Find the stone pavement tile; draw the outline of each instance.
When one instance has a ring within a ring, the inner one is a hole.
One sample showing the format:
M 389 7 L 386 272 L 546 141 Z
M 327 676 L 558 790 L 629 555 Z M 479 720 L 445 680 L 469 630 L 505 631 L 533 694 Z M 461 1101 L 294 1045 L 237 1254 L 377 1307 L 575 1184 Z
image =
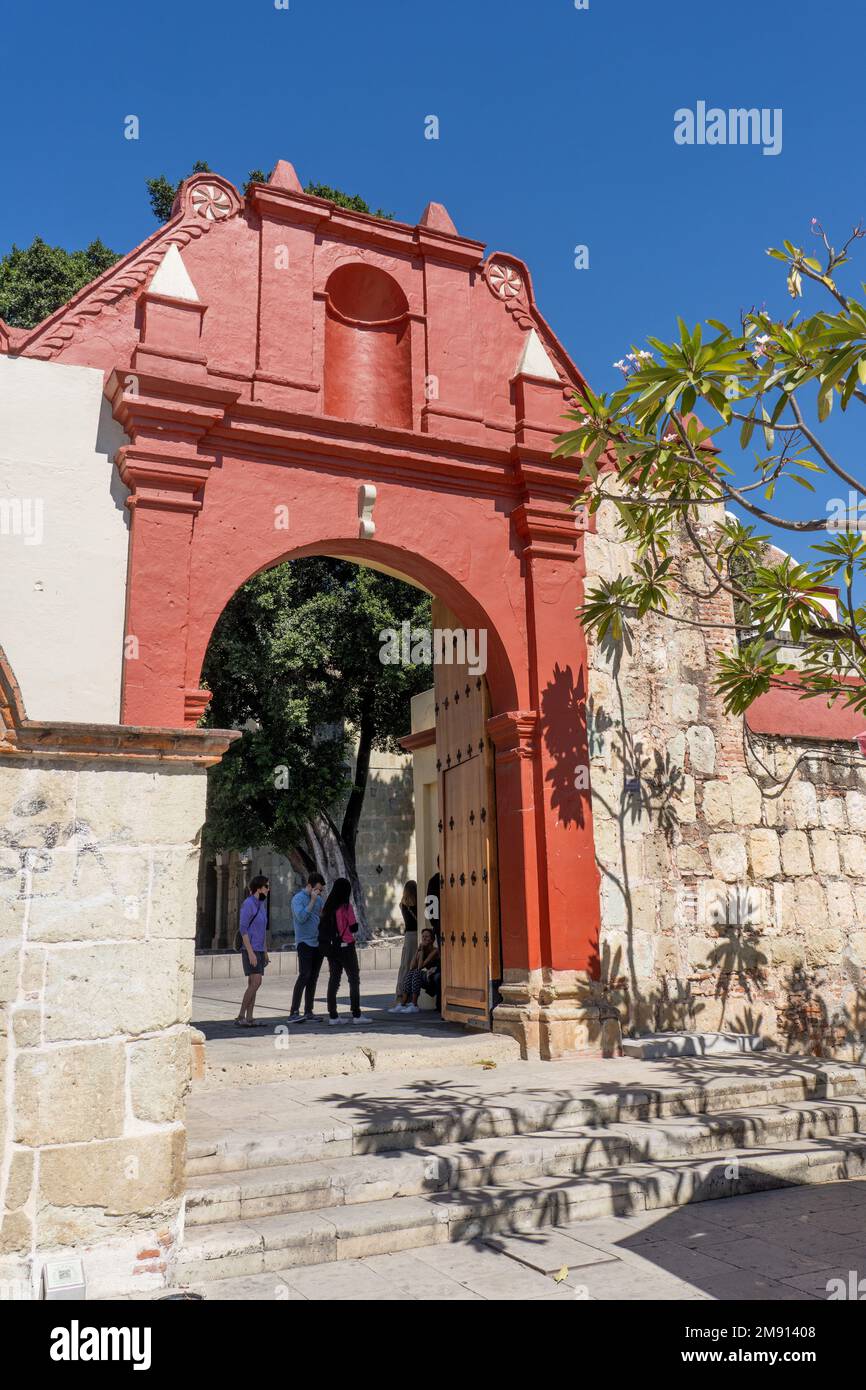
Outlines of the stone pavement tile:
M 298 1266 L 286 1272 L 285 1277 L 290 1286 L 306 1299 L 312 1301 L 407 1301 L 410 1296 L 397 1285 L 393 1284 L 360 1259 L 343 1262 L 312 1266 Z
M 800 1204 L 794 1207 L 787 1205 L 774 1205 L 770 1199 L 777 1194 L 773 1191 L 751 1194 L 739 1194 L 727 1199 L 695 1204 L 692 1210 L 700 1213 L 703 1231 L 721 1236 L 742 1238 L 749 1235 L 769 1221 L 793 1221 L 807 1209 Z
M 466 1278 L 481 1272 L 492 1274 L 500 1268 L 504 1257 L 495 1253 L 481 1239 L 419 1248 L 413 1251 L 413 1257 L 437 1273 L 463 1283 Z
M 703 1203 L 699 1202 L 676 1208 L 653 1209 L 656 1220 L 624 1236 L 622 1242 L 627 1249 L 638 1250 L 647 1245 L 662 1241 L 672 1241 L 685 1245 L 704 1245 L 709 1241 L 723 1238 L 731 1233 L 716 1221 L 707 1219 Z M 730 1198 L 725 1200 L 728 1205 L 739 1199 Z
M 828 1229 L 822 1213 L 814 1213 L 791 1220 L 769 1219 L 751 1228 L 750 1234 L 759 1239 L 765 1239 L 809 1257 L 822 1258 L 829 1264 L 859 1255 L 866 1271 L 866 1222 L 856 1223 L 853 1212 L 848 1215 L 851 1228 L 847 1235 Z
M 707 1295 L 716 1301 L 814 1301 L 813 1295 L 806 1291 L 793 1287 L 790 1283 L 772 1279 L 747 1270 L 740 1270 L 723 1277 L 709 1279 L 702 1287 Z
M 368 1257 L 363 1263 L 396 1287 L 402 1290 L 406 1298 L 421 1301 L 480 1301 L 480 1297 L 458 1281 L 417 1258 L 414 1251 Z
M 829 1286 L 831 1280 L 842 1280 L 846 1295 L 850 1297 L 851 1284 L 858 1285 L 861 1279 L 866 1278 L 866 1260 L 860 1260 L 859 1268 L 855 1263 L 853 1271 L 855 1277 L 852 1282 L 852 1262 L 841 1262 L 824 1269 L 814 1271 L 781 1281 L 797 1291 L 803 1291 L 819 1300 L 828 1300 L 831 1290 Z M 860 1292 L 860 1299 L 866 1292 L 866 1284 Z
M 569 1289 L 566 1282 L 555 1284 L 549 1275 L 540 1275 L 522 1265 L 515 1265 L 517 1273 L 500 1272 L 496 1275 L 481 1275 L 467 1283 L 466 1287 L 488 1302 L 544 1302 L 550 1300 L 561 1302 L 574 1302 L 574 1290 Z
M 822 1224 L 827 1231 L 843 1235 L 850 1233 L 858 1234 L 866 1232 L 866 1208 L 852 1204 L 849 1208 L 839 1207 L 821 1213 Z
M 740 1270 L 750 1270 L 763 1278 L 781 1281 L 788 1278 L 822 1268 L 828 1263 L 823 1255 L 810 1257 L 791 1250 L 777 1243 L 748 1234 L 729 1239 L 716 1242 L 706 1248 L 713 1257 Z
M 729 1235 L 716 1224 L 702 1220 L 703 1203 L 676 1209 L 660 1209 L 626 1218 L 609 1218 L 598 1221 L 577 1222 L 563 1228 L 573 1238 L 627 1263 L 653 1259 L 653 1248 L 657 1245 L 672 1245 L 713 1256 L 712 1244 Z
M 704 1203 L 707 1219 L 726 1224 L 746 1225 L 778 1215 L 794 1216 L 813 1211 L 829 1212 L 840 1207 L 847 1209 L 866 1204 L 866 1183 L 862 1180 L 848 1180 L 843 1182 L 809 1185 L 795 1185 L 737 1197 L 733 1207 L 728 1199 Z
M 620 1261 L 612 1261 L 607 1263 L 571 1268 L 565 1282 L 579 1293 L 579 1297 L 601 1301 L 650 1301 L 654 1300 L 675 1301 L 692 1301 L 702 1296 L 702 1288 L 685 1279 L 678 1278 L 645 1262 L 639 1265 Z
M 290 1287 L 276 1272 L 225 1279 L 204 1283 L 194 1286 L 194 1291 L 203 1294 L 206 1301 L 230 1300 L 235 1301 L 303 1301 L 304 1297 L 301 1293 Z
M 598 1248 L 617 1245 L 617 1243 L 651 1230 L 666 1218 L 667 1213 L 663 1210 L 655 1209 L 651 1211 L 640 1211 L 621 1216 L 610 1216 L 564 1223 L 559 1229 L 573 1238 Z
M 560 1286 L 554 1285 L 551 1276 L 537 1272 L 480 1242 L 470 1242 L 414 1251 L 414 1257 L 431 1268 L 439 1275 L 445 1275 L 487 1300 L 527 1300 L 551 1296 Z M 569 1299 L 573 1296 L 564 1292 L 559 1297 Z
M 524 1235 L 492 1235 L 486 1238 L 485 1243 L 490 1249 L 544 1274 L 554 1274 L 564 1266 L 585 1265 L 605 1262 L 615 1258 L 614 1254 L 596 1249 L 559 1230 L 551 1231 L 542 1230 L 537 1232 L 528 1232 Z
M 644 1266 L 663 1274 L 667 1274 L 700 1288 L 711 1278 L 722 1278 L 735 1271 L 735 1266 L 716 1257 L 714 1245 L 709 1242 L 701 1249 L 692 1244 L 680 1244 L 673 1240 L 660 1240 L 640 1247 L 640 1253 Z M 627 1263 L 634 1264 L 636 1256 L 632 1253 Z
M 539 1273 L 502 1256 L 496 1270 L 479 1267 L 475 1273 L 461 1273 L 460 1283 L 487 1301 L 516 1301 L 543 1298 L 557 1292 L 563 1286 L 554 1284 L 551 1276 Z

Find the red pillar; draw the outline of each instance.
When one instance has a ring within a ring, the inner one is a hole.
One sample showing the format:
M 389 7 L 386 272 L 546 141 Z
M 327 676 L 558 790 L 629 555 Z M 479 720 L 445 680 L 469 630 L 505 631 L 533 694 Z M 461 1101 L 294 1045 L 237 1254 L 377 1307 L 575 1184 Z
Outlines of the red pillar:
M 115 416 L 132 440 L 118 451 L 116 461 L 122 480 L 131 491 L 126 503 L 131 516 L 121 708 L 121 721 L 126 724 L 172 727 L 194 726 L 207 704 L 207 692 L 185 688 L 190 559 L 194 516 L 202 507 L 203 490 L 215 456 L 202 445 L 202 439 L 235 400 L 239 392 L 211 385 L 200 349 L 201 325 L 207 305 L 148 292 L 141 296 L 141 340 L 134 351 L 130 370 L 116 369 L 104 387 Z
M 119 465 L 123 481 L 132 489 L 128 504 L 131 514 L 123 672 L 121 721 L 126 724 L 177 727 L 195 723 L 207 703 L 202 692 L 187 692 L 185 687 L 190 555 L 193 519 L 202 504 L 197 495 L 203 484 L 202 470 L 193 460 L 171 466 L 165 458 L 145 457 L 140 449 L 122 450 Z
M 588 679 L 586 642 L 577 611 L 583 596 L 574 514 L 568 508 L 547 503 L 523 503 L 515 515 L 517 530 L 524 540 L 531 692 L 538 715 L 538 734 L 534 764 L 542 925 L 542 964 L 554 971 L 576 971 L 597 975 L 600 919 L 598 870 L 595 860 L 586 722 Z

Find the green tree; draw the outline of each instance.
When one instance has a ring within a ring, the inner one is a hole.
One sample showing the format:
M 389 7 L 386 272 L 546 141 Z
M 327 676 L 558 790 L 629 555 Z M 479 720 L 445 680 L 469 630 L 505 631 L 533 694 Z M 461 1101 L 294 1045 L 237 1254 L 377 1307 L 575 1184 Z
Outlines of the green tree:
M 582 392 L 569 416 L 577 424 L 558 441 L 558 455 L 580 454 L 590 511 L 609 498 L 617 508 L 619 529 L 637 556 L 631 572 L 597 584 L 587 595 L 582 617 L 589 628 L 618 642 L 628 640 L 635 619 L 649 612 L 662 613 L 671 621 L 737 629 L 741 640 L 734 654 L 722 657 L 714 680 L 728 710 L 741 713 L 773 684 L 866 710 L 866 610 L 855 596 L 866 572 L 866 472 L 861 462 L 843 461 L 829 447 L 823 427 L 835 403 L 843 413 L 866 402 L 866 305 L 843 292 L 835 280 L 853 242 L 865 235 L 859 226 L 838 252 L 814 218 L 811 229 L 821 247 L 820 260 L 787 241 L 767 253 L 787 266 L 787 293 L 799 302 L 808 284 L 827 301 L 804 318 L 798 310 L 783 319 L 763 308 L 746 313 L 735 329 L 713 318 L 706 342 L 699 324 L 691 333 L 680 318 L 678 340 L 648 339 L 649 349 L 635 349 L 617 364 L 625 384 L 611 395 Z M 775 548 L 753 522 L 816 538 L 807 563 L 798 563 Z M 773 498 L 788 483 L 813 496 L 808 517 L 797 516 L 788 491 L 782 508 Z M 718 623 L 700 611 L 722 592 L 731 596 L 733 623 Z M 683 572 L 682 539 L 703 564 L 703 580 L 696 590 Z M 822 601 L 827 585 L 841 592 L 837 617 L 832 621 Z M 736 507 L 745 520 L 724 510 L 722 520 L 707 525 L 707 504 Z M 676 611 L 684 593 L 698 605 L 697 620 Z M 781 658 L 781 647 L 800 646 L 797 660 Z M 819 477 L 824 497 L 815 495 Z
M 37 236 L 26 249 L 13 245 L 11 251 L 0 259 L 0 317 L 13 327 L 24 328 L 33 327 L 71 299 L 77 292 L 116 262 L 120 258 L 99 240 L 92 241 L 85 250 L 69 252 L 60 247 L 49 245 Z
M 345 874 L 353 884 L 356 906 L 363 908 L 356 863 L 356 839 L 368 781 L 372 749 L 399 749 L 395 739 L 410 728 L 410 698 L 431 684 L 431 668 L 382 663 L 382 632 L 408 621 L 414 629 L 430 626 L 430 597 L 396 579 L 348 562 L 325 558 L 310 558 L 283 564 L 254 576 L 234 595 L 218 621 L 208 649 L 202 677 L 213 695 L 205 720 L 210 727 L 240 727 L 244 733 L 210 775 L 206 842 L 213 851 L 266 844 L 289 857 L 296 867 Z M 357 756 L 352 774 L 352 748 L 357 741 Z
M 327 185 L 309 182 L 305 188 L 305 193 L 326 199 L 341 207 L 389 220 L 395 215 L 380 208 L 374 214 L 365 200 L 358 195 L 349 195 Z M 152 210 L 157 220 L 163 222 L 169 219 L 175 196 L 183 180 L 173 184 L 163 175 L 146 181 Z M 267 175 L 261 168 L 250 170 L 244 189 L 245 193 L 253 183 L 266 183 Z M 196 173 L 212 171 L 207 163 L 198 161 L 193 166 L 187 178 Z
M 306 185 L 304 191 L 308 194 L 326 199 L 341 207 L 387 220 L 393 220 L 394 214 L 380 208 L 373 212 L 365 200 L 358 195 L 348 195 L 325 184 L 316 184 L 311 182 Z

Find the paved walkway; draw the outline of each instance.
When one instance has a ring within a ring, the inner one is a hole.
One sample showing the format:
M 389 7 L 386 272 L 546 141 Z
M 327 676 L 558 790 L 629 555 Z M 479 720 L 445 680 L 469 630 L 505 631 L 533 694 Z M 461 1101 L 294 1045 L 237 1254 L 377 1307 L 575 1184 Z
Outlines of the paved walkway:
M 232 1279 L 200 1286 L 207 1299 L 260 1300 L 445 1301 L 555 1300 L 798 1301 L 826 1300 L 840 1279 L 846 1287 L 866 1274 L 866 1180 L 810 1187 L 797 1187 L 620 1218 L 610 1217 L 537 1232 L 490 1237 L 482 1241 L 429 1248 Z
M 392 972 L 366 972 L 362 979 L 362 1010 L 371 1023 L 359 1025 L 349 1022 L 347 982 L 338 994 L 338 1008 L 346 1026 L 330 1027 L 325 1002 L 327 971 L 322 971 L 316 997 L 316 1022 L 297 1025 L 287 1025 L 294 977 L 266 976 L 257 1001 L 256 1016 L 266 1026 L 249 1030 L 238 1029 L 232 1024 L 244 989 L 241 980 L 196 980 L 193 997 L 193 1026 L 206 1035 L 207 1087 L 276 1080 L 283 1076 L 295 1078 L 347 1074 L 369 1075 L 371 1071 L 413 1071 L 426 1064 L 438 1066 L 491 1059 L 502 1062 L 519 1058 L 519 1044 L 506 1036 L 468 1030 L 459 1024 L 445 1022 L 434 1009 L 408 1015 L 388 1013 L 394 1001 L 394 977 Z
M 238 1036 L 232 1025 L 245 987 L 244 979 L 197 979 L 194 984 L 192 1013 L 193 1025 L 203 1030 L 207 1037 Z M 439 1016 L 433 1009 L 424 1009 L 417 1015 L 390 1015 L 388 1011 L 395 1001 L 395 971 L 365 971 L 361 978 L 361 1010 L 381 1023 L 399 1027 L 407 1023 L 418 1025 L 443 1024 Z M 290 975 L 268 975 L 267 971 L 256 1002 L 256 1017 L 272 1026 L 284 1022 L 288 1014 L 296 976 Z M 326 995 L 328 974 L 326 965 L 320 973 L 316 994 L 316 1008 L 320 1029 L 327 1029 Z M 347 983 L 344 976 L 338 995 L 338 1009 L 341 1014 L 348 1014 L 349 1000 Z

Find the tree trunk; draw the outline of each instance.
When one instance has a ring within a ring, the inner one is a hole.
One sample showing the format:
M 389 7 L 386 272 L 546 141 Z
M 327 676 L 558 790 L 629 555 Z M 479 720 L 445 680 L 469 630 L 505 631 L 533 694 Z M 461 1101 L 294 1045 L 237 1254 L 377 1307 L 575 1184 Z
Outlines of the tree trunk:
M 347 878 L 352 886 L 352 897 L 359 925 L 358 939 L 365 940 L 372 934 L 366 916 L 363 888 L 357 871 L 356 852 L 357 835 L 367 786 L 373 741 L 373 724 L 367 707 L 362 712 L 353 783 L 340 828 L 327 812 L 320 812 L 306 824 L 306 843 L 297 845 L 292 862 L 303 861 L 305 873 L 313 869 L 323 874 L 329 887 L 337 877 Z
M 357 872 L 354 853 L 344 842 L 340 831 L 328 813 L 318 813 L 306 826 L 307 849 L 314 862 L 315 868 L 323 875 L 329 887 L 333 885 L 334 880 L 339 877 L 347 878 L 352 886 L 352 897 L 359 926 L 357 935 L 360 940 L 367 940 L 371 934 L 367 920 L 362 887 Z
M 357 835 L 369 774 L 370 759 L 373 745 L 373 724 L 368 704 L 362 710 L 359 732 L 359 739 L 353 785 L 345 810 L 341 830 L 341 839 L 349 850 L 354 861 Z

